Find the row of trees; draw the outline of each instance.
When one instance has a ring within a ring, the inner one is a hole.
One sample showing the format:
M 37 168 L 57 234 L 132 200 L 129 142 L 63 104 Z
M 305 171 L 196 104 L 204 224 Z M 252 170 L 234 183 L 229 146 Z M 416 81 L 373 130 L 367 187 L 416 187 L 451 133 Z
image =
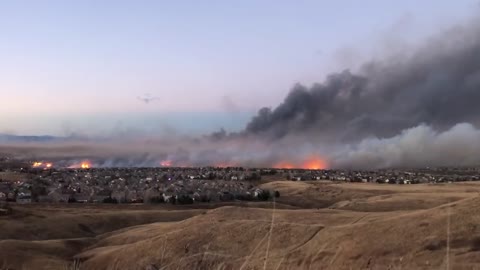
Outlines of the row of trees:
M 274 191 L 273 193 L 267 190 L 262 190 L 255 198 L 253 195 L 241 194 L 236 194 L 236 195 L 229 193 L 222 194 L 219 199 L 222 201 L 233 201 L 237 200 L 242 201 L 268 201 L 274 197 L 276 198 L 280 197 L 279 191 Z M 169 198 L 168 202 L 172 204 L 193 204 L 195 200 L 191 196 L 183 194 L 178 196 L 173 196 Z M 148 202 L 154 204 L 167 203 L 162 195 L 150 198 Z M 195 201 L 200 202 L 208 203 L 212 201 L 209 196 L 206 195 L 202 195 Z M 103 203 L 109 203 L 116 204 L 120 202 L 116 198 L 108 197 L 103 200 Z M 68 203 L 72 203 L 76 202 L 73 198 Z

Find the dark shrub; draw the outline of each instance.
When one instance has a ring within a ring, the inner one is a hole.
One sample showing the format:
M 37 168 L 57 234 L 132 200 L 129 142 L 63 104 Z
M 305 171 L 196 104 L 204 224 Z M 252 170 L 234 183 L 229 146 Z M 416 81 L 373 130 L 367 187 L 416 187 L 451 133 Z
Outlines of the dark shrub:
M 236 200 L 246 201 L 250 201 L 254 200 L 254 197 L 252 195 L 246 194 L 239 194 L 235 195 L 235 197 Z
M 177 202 L 180 204 L 192 204 L 194 203 L 193 198 L 189 197 L 191 196 L 186 195 L 182 195 L 177 198 Z
M 104 199 L 103 198 L 103 203 L 108 203 L 117 204 L 118 202 L 116 198 L 108 197 Z
M 164 203 L 165 201 L 163 197 L 164 196 L 158 196 L 150 198 L 150 203 Z
M 211 200 L 209 196 L 207 195 L 201 194 L 203 195 L 200 195 L 199 201 L 202 202 L 210 202 Z
M 270 199 L 271 195 L 269 191 L 265 190 L 261 191 L 258 195 L 258 199 L 262 201 L 266 201 Z

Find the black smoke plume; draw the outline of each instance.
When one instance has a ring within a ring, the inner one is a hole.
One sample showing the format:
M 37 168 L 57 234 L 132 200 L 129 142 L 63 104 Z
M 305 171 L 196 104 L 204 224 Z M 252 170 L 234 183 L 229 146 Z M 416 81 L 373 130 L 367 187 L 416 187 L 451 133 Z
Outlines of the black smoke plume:
M 262 108 L 246 127 L 246 133 L 277 139 L 293 134 L 309 134 L 331 139 L 339 139 L 343 142 L 357 141 L 365 138 L 374 137 L 384 138 L 399 134 L 402 130 L 424 124 L 430 125 L 434 129 L 445 130 L 460 122 L 469 122 L 475 126 L 479 125 L 480 115 L 480 25 L 477 20 L 471 25 L 455 27 L 428 41 L 423 47 L 412 53 L 406 51 L 403 55 L 383 60 L 376 60 L 366 64 L 355 73 L 348 70 L 328 76 L 325 82 L 308 87 L 299 84 L 294 87 L 282 103 L 274 109 Z

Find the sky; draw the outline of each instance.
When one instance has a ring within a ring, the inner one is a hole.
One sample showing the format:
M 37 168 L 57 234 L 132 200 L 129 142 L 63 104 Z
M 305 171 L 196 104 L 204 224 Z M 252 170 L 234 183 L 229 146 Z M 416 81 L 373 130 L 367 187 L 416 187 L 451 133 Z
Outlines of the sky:
M 241 130 L 260 107 L 278 105 L 296 81 L 308 85 L 321 82 L 328 73 L 347 68 L 354 68 L 365 61 L 401 50 L 469 16 L 480 6 L 478 1 L 470 0 L 445 1 L 432 0 L 298 1 L 269 0 L 219 1 L 124 1 L 118 0 L 86 1 L 12 1 L 0 0 L 0 133 L 37 135 L 41 134 L 62 135 L 74 134 L 94 135 L 124 132 L 152 132 L 173 131 L 191 133 L 207 133 L 223 127 L 229 130 Z M 158 98 L 147 104 L 139 100 L 147 93 Z

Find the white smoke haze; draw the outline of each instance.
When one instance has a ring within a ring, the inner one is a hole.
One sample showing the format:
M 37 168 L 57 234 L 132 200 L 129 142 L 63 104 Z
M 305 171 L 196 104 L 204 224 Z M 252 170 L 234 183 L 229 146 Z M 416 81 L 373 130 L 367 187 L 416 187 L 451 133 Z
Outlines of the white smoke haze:
M 318 157 L 325 161 L 329 168 L 370 169 L 401 167 L 412 168 L 430 166 L 474 166 L 480 164 L 480 130 L 468 123 L 460 123 L 445 131 L 438 131 L 425 124 L 404 130 L 398 135 L 388 138 L 367 138 L 357 143 L 347 144 L 340 143 L 327 145 L 317 142 L 305 142 L 304 138 L 290 137 L 268 143 L 250 138 L 229 139 L 222 141 L 208 141 L 204 139 L 184 139 L 152 140 L 144 141 L 138 140 L 111 142 L 80 142 L 58 143 L 30 143 L 19 145 L 0 146 L 0 152 L 14 153 L 17 157 L 54 162 L 56 166 L 71 166 L 87 160 L 95 167 L 144 167 L 161 166 L 162 162 L 169 161 L 171 166 L 226 166 L 273 167 L 288 163 L 295 167 L 305 167 L 301 164 L 311 157 Z
M 366 139 L 357 144 L 344 146 L 344 149 L 339 149 L 332 158 L 333 166 L 341 168 L 373 168 L 408 167 L 410 168 L 432 166 L 471 166 L 480 165 L 480 131 L 468 123 L 460 123 L 448 130 L 441 132 L 436 131 L 427 125 L 422 125 L 402 131 L 399 135 L 389 138 L 382 139 L 374 138 Z
M 129 167 L 158 166 L 166 160 L 173 166 L 233 166 L 266 167 L 285 165 L 292 167 L 313 167 L 305 165 L 311 159 L 321 159 L 322 167 L 367 169 L 399 167 L 448 166 L 471 166 L 480 165 L 480 54 L 480 25 L 478 17 L 469 22 L 453 27 L 429 39 L 422 45 L 415 49 L 407 47 L 406 51 L 384 59 L 376 59 L 362 65 L 357 72 L 347 70 L 329 75 L 324 82 L 309 87 L 299 84 L 295 85 L 282 103 L 274 108 L 263 108 L 252 118 L 243 131 L 229 134 L 224 129 L 202 137 L 180 136 L 174 133 L 145 137 L 127 135 L 100 140 L 85 140 L 44 143 L 10 144 L 1 147 L 0 152 L 13 152 L 22 157 L 49 160 L 66 165 L 88 158 L 96 167 Z M 224 99 L 226 103 L 235 104 L 233 100 Z

